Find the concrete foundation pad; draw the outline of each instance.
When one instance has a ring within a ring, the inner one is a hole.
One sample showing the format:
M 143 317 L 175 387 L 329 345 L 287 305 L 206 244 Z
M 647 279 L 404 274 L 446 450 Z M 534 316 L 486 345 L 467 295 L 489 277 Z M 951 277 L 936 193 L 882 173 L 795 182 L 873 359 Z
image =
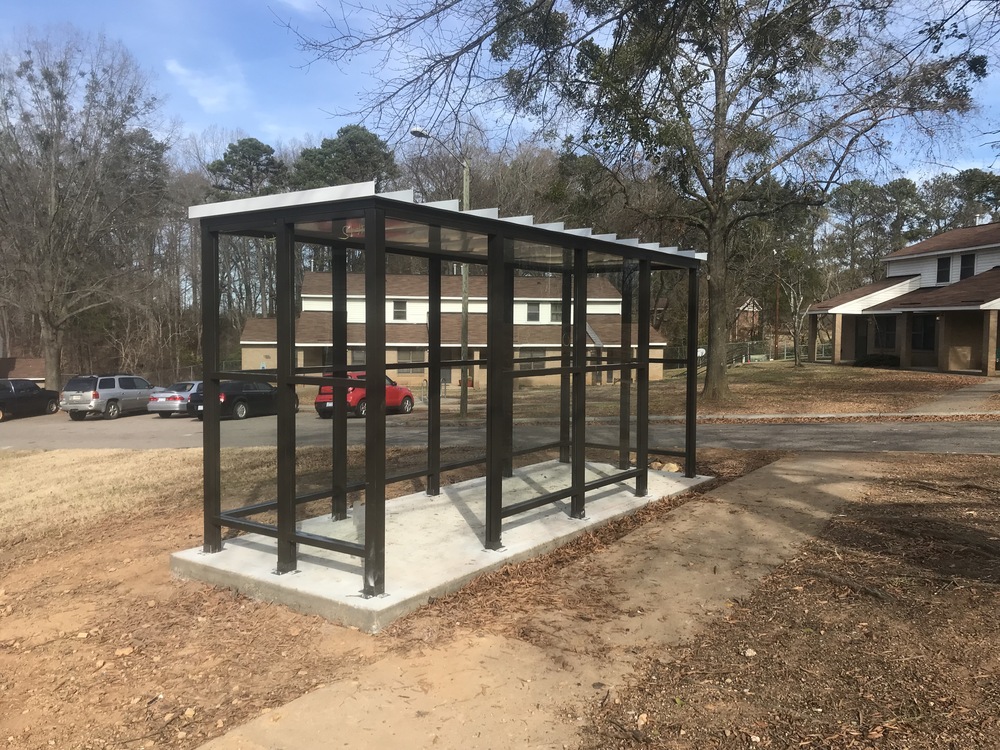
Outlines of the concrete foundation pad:
M 686 478 L 676 473 L 650 471 L 647 496 L 635 497 L 634 481 L 610 485 L 590 492 L 586 499 L 586 519 L 571 519 L 568 499 L 506 519 L 502 529 L 504 548 L 495 551 L 484 548 L 486 482 L 484 477 L 444 487 L 436 498 L 420 492 L 386 502 L 386 548 L 385 595 L 366 599 L 362 596 L 363 564 L 358 558 L 310 547 L 299 547 L 298 570 L 282 575 L 275 574 L 276 540 L 252 533 L 226 541 L 222 552 L 208 554 L 197 548 L 178 552 L 171 556 L 171 570 L 178 576 L 230 588 L 252 597 L 275 602 L 305 613 L 316 615 L 372 633 L 437 597 L 459 589 L 470 580 L 490 570 L 550 551 L 592 528 L 628 514 L 655 500 L 680 493 L 705 481 L 707 477 Z M 510 505 L 570 486 L 570 465 L 551 461 L 516 470 L 513 477 L 504 480 L 504 505 Z M 299 522 L 300 531 L 351 541 L 363 541 L 363 507 L 357 506 L 354 517 L 335 522 L 326 516 Z M 587 463 L 587 482 L 619 472 L 609 464 Z

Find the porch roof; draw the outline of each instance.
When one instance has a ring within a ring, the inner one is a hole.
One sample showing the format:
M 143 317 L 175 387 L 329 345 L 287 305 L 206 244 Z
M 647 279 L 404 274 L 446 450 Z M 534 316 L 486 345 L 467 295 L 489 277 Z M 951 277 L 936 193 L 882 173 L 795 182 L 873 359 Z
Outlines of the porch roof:
M 962 310 L 977 310 L 1000 309 L 1000 266 L 943 287 L 929 287 L 916 290 L 866 309 L 865 312 L 908 312 Z
M 881 280 L 843 293 L 810 306 L 808 313 L 813 314 L 831 313 L 860 314 L 869 305 L 883 301 L 887 295 L 892 299 L 911 291 L 919 284 L 919 274 L 887 277 Z

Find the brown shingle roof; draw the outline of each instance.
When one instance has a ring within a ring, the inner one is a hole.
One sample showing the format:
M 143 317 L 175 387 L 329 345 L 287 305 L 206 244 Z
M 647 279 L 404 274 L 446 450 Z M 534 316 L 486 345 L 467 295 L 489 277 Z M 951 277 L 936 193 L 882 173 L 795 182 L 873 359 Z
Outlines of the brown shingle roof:
M 296 319 L 296 343 L 300 345 L 328 345 L 332 339 L 332 318 L 329 312 L 306 311 Z M 561 325 L 514 325 L 514 346 L 540 346 L 559 347 L 561 339 Z M 422 324 L 386 323 L 386 340 L 391 346 L 427 345 L 427 328 Z M 251 318 L 246 322 L 241 340 L 242 345 L 253 342 L 276 343 L 276 324 L 274 318 Z M 621 328 L 618 316 L 591 316 L 588 321 L 605 346 L 619 346 Z M 460 346 L 461 313 L 442 314 L 442 345 L 449 346 Z M 478 348 L 486 347 L 487 314 L 473 313 L 469 317 L 469 345 Z M 347 332 L 349 345 L 363 345 L 365 340 L 365 325 L 360 323 L 349 323 Z M 650 340 L 653 345 L 662 345 L 666 342 L 657 331 L 651 329 Z M 633 323 L 632 344 L 637 340 L 638 327 Z
M 854 301 L 873 293 L 892 287 L 916 276 L 916 275 L 891 276 L 873 283 L 838 295 L 823 301 L 812 304 L 809 309 L 810 313 L 824 312 L 840 305 Z
M 868 308 L 866 312 L 893 310 L 934 310 L 959 308 L 978 309 L 983 305 L 1000 298 L 1000 266 L 949 285 L 941 287 L 930 287 L 919 289 L 878 305 Z
M 893 252 L 886 256 L 885 260 L 971 248 L 979 248 L 1000 245 L 1000 222 L 951 230 Z
M 519 298 L 562 299 L 562 279 L 557 276 L 542 277 L 515 277 L 515 296 Z M 386 297 L 426 298 L 428 294 L 428 277 L 424 275 L 386 274 Z M 303 277 L 302 294 L 316 296 L 331 296 L 332 277 L 330 273 L 306 272 Z M 621 295 L 604 276 L 588 278 L 588 298 L 620 299 Z M 442 276 L 442 297 L 461 298 L 461 277 L 456 275 Z M 347 274 L 347 288 L 349 296 L 365 296 L 365 279 L 363 274 Z M 487 294 L 487 277 L 469 275 L 469 293 L 471 297 L 485 298 Z

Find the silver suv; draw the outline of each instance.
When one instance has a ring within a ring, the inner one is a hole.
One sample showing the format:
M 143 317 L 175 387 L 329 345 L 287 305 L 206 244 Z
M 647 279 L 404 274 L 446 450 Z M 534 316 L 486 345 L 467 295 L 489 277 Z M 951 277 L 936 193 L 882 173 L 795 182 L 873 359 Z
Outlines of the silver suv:
M 143 378 L 127 374 L 113 374 L 111 375 L 80 375 L 72 377 L 60 393 L 59 408 L 69 414 L 70 419 L 77 421 L 83 420 L 89 414 L 101 414 L 106 419 L 114 419 L 124 413 L 133 412 L 146 412 L 150 395 L 153 391 L 153 386 Z

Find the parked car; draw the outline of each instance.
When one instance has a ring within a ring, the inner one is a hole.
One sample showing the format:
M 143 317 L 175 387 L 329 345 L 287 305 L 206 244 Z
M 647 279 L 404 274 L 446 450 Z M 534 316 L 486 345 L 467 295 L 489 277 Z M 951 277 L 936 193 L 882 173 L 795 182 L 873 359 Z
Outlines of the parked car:
M 387 408 L 405 414 L 410 413 L 413 409 L 415 401 L 412 391 L 407 387 L 399 385 L 386 375 L 386 382 L 385 395 Z M 347 387 L 347 401 L 348 409 L 353 411 L 358 417 L 365 417 L 367 409 L 366 392 L 365 386 Z M 321 418 L 328 419 L 333 416 L 333 389 L 331 385 L 322 385 L 314 403 L 314 407 Z M 363 380 L 367 376 L 362 372 L 350 372 L 347 376 L 352 379 Z
M 23 379 L 1 379 L 0 384 L 0 422 L 12 416 L 24 416 L 44 414 L 52 414 L 58 411 L 58 392 L 41 388 L 34 381 Z
M 88 414 L 100 414 L 106 419 L 115 419 L 123 414 L 135 412 L 145 412 L 149 398 L 155 388 L 143 378 L 129 374 L 108 374 L 106 375 L 78 375 L 71 378 L 64 387 L 60 395 L 59 408 L 68 413 L 71 420 L 78 421 L 85 419 Z
M 161 418 L 168 418 L 174 414 L 188 415 L 187 405 L 191 395 L 202 387 L 202 381 L 183 381 L 172 384 L 162 391 L 157 391 L 151 394 L 147 403 L 147 412 L 158 414 Z
M 273 415 L 277 413 L 278 395 L 278 387 L 266 382 L 220 381 L 220 416 L 242 419 L 252 416 Z M 191 393 L 187 406 L 187 413 L 201 420 L 204 416 L 204 389 L 202 384 Z M 296 413 L 299 407 L 297 394 L 294 401 Z

